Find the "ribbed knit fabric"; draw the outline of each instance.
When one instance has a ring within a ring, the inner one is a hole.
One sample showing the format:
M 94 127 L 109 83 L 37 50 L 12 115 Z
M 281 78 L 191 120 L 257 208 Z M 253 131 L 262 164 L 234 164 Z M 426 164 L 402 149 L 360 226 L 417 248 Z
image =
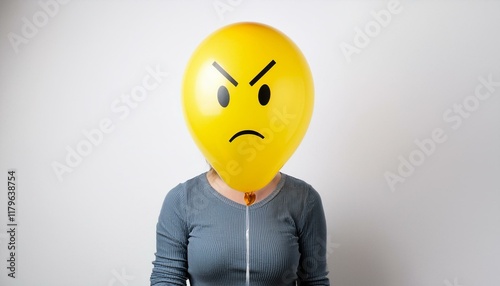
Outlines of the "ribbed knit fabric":
M 188 278 L 192 286 L 234 286 L 245 285 L 246 261 L 245 216 L 246 206 L 237 203 L 223 196 L 211 187 L 204 173 L 177 186 L 168 193 L 163 204 L 157 226 L 157 248 L 150 284 L 155 286 L 178 285 L 185 285 Z M 326 257 L 326 224 L 320 196 L 310 185 L 298 179 L 283 174 L 276 188 L 269 196 L 249 207 L 250 231 L 250 285 L 254 286 L 329 285 Z

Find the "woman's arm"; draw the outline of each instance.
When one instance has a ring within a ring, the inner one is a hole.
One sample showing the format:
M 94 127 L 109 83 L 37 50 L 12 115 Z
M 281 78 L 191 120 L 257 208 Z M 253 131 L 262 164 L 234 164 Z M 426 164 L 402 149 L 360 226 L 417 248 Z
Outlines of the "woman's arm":
M 186 285 L 187 273 L 187 248 L 188 230 L 186 220 L 186 195 L 182 185 L 178 185 L 168 193 L 164 201 L 157 224 L 156 245 L 156 257 L 150 280 L 152 286 Z
M 326 253 L 327 243 L 326 221 L 320 195 L 311 187 L 309 194 L 306 198 L 303 215 L 299 230 L 299 245 L 301 256 L 299 264 L 298 273 L 299 280 L 297 285 L 305 286 L 316 285 L 321 286 L 330 285 L 327 275 L 328 274 Z

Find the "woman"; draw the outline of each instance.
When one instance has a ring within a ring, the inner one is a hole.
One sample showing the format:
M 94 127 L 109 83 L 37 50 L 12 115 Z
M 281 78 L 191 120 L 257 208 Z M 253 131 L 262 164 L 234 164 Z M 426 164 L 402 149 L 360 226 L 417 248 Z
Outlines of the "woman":
M 240 192 L 232 189 L 212 170 L 193 178 L 171 190 L 167 195 L 162 208 L 157 226 L 157 250 L 150 284 L 155 286 L 174 285 L 185 285 L 188 278 L 192 286 L 211 285 L 245 285 L 247 271 L 249 267 L 249 285 L 277 286 L 282 285 L 329 285 L 326 256 L 326 224 L 320 196 L 310 185 L 289 175 L 278 173 L 270 183 L 256 193 L 256 201 L 248 207 L 249 221 L 249 264 L 246 263 L 246 238 L 245 219 L 247 206 Z
M 220 29 L 203 41 L 193 54 L 186 70 L 183 85 L 183 104 L 187 123 L 195 141 L 207 160 L 215 168 L 173 188 L 166 196 L 157 225 L 157 251 L 150 283 L 155 286 L 184 285 L 189 280 L 192 286 L 217 285 L 261 285 L 265 286 L 298 285 L 329 285 L 326 263 L 326 224 L 321 200 L 317 192 L 308 183 L 278 172 L 297 147 L 304 135 L 310 120 L 313 106 L 313 86 L 311 74 L 305 58 L 290 39 L 272 27 L 257 23 L 236 23 Z

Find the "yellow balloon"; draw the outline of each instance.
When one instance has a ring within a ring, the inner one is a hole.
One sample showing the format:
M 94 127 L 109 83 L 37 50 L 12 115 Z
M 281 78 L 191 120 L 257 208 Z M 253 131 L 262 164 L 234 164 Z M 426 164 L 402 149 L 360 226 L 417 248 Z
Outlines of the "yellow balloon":
M 194 52 L 186 68 L 183 83 L 182 102 L 187 125 L 195 142 L 207 160 L 226 183 L 234 189 L 243 192 L 258 191 L 270 182 L 297 148 L 305 134 L 311 118 L 314 100 L 313 81 L 309 67 L 303 55 L 295 44 L 285 35 L 272 27 L 257 23 L 238 23 L 221 28 L 206 38 Z

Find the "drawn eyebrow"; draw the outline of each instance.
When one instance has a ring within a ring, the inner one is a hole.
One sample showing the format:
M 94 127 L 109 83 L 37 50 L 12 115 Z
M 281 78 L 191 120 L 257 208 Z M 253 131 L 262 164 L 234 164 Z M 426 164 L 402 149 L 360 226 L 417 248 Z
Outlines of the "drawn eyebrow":
M 275 65 L 276 63 L 273 59 L 269 64 L 265 65 L 267 66 L 257 74 L 250 82 L 250 86 L 252 86 Z
M 236 87 L 238 84 L 236 80 L 230 75 L 215 61 L 214 61 L 212 65 L 225 77 Z

